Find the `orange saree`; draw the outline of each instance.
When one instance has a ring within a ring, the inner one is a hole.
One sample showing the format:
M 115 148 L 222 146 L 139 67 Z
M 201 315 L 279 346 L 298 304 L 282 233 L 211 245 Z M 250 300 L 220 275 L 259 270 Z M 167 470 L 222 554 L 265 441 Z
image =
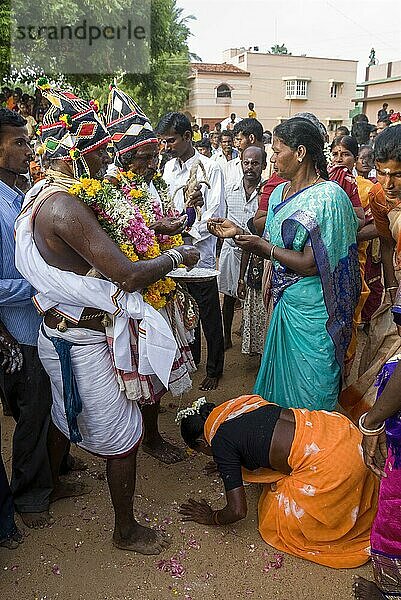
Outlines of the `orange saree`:
M 369 558 L 369 540 L 371 525 L 376 511 L 378 488 L 378 480 L 366 467 L 363 461 L 361 445 L 361 435 L 356 427 L 343 415 L 324 411 L 309 411 L 305 409 L 291 409 L 295 415 L 296 431 L 288 462 L 293 472 L 287 475 L 268 469 L 253 471 L 242 470 L 244 481 L 264 484 L 258 507 L 259 530 L 264 541 L 278 550 L 333 568 L 352 568 L 364 564 Z M 258 395 L 240 396 L 213 409 L 205 424 L 204 435 L 209 444 L 220 425 L 227 420 L 256 409 L 268 403 Z M 269 484 L 275 482 L 277 487 L 274 492 Z

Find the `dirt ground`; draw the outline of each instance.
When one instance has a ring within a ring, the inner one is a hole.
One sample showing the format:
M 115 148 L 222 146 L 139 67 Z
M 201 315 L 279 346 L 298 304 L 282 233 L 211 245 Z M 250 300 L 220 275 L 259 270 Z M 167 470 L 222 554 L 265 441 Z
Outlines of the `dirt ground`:
M 91 494 L 77 499 L 60 501 L 51 508 L 56 523 L 49 529 L 30 532 L 22 546 L 13 551 L 0 549 L 0 600 L 174 600 L 247 600 L 334 600 L 351 598 L 352 577 L 359 574 L 371 578 L 370 565 L 353 570 L 334 570 L 278 553 L 264 543 L 257 531 L 256 509 L 259 492 L 258 486 L 246 487 L 249 509 L 248 518 L 234 526 L 216 528 L 181 522 L 177 506 L 187 498 L 206 498 L 215 508 L 223 506 L 223 486 L 218 479 L 205 475 L 202 470 L 207 458 L 190 455 L 186 461 L 174 466 L 166 466 L 139 451 L 138 476 L 134 510 L 139 520 L 165 529 L 171 537 L 171 547 L 158 557 L 147 557 L 115 549 L 111 543 L 113 516 L 105 475 L 105 462 L 73 448 L 73 453 L 85 459 L 89 470 L 69 477 L 80 477 L 93 488 Z M 257 359 L 240 355 L 240 337 L 234 335 L 234 347 L 227 352 L 225 372 L 218 390 L 207 394 L 209 399 L 218 403 L 251 391 L 257 370 Z M 193 391 L 180 401 L 167 395 L 162 403 L 168 411 L 160 416 L 161 430 L 171 439 L 178 441 L 179 435 L 174 420 L 177 405 L 184 406 L 204 394 L 197 389 L 204 372 L 203 365 L 195 376 Z M 11 417 L 1 417 L 3 457 L 9 472 L 13 421 Z M 173 577 L 171 571 L 172 564 L 182 577 Z

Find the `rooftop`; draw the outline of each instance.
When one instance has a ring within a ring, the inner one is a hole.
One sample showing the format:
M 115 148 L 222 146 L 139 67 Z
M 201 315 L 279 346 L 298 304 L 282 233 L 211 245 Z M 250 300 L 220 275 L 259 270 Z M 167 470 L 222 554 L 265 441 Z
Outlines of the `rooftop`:
M 230 74 L 249 75 L 250 73 L 241 69 L 234 65 L 226 63 L 191 63 L 191 69 L 199 73 L 223 73 Z

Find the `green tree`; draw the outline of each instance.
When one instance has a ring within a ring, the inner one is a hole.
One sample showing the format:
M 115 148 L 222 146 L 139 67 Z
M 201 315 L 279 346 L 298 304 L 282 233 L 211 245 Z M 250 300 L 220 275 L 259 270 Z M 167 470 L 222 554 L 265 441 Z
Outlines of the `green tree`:
M 293 53 L 288 52 L 288 50 L 285 44 L 278 45 L 280 44 L 276 44 L 272 46 L 268 52 L 269 54 L 284 55 L 290 55 Z
M 0 83 L 9 76 L 10 54 L 10 41 L 9 43 L 10 35 L 10 0 L 2 0 L 0 3 Z
M 148 73 L 115 73 L 120 86 L 133 96 L 154 123 L 167 111 L 183 109 L 188 93 L 188 77 L 190 56 L 188 46 L 188 40 L 190 36 L 190 21 L 195 17 L 183 15 L 183 10 L 177 6 L 177 0 L 151 0 L 151 11 L 150 69 Z M 17 73 L 10 72 L 10 50 L 9 46 L 11 19 L 10 0 L 0 0 L 0 83 L 18 84 L 25 88 L 24 82 L 30 85 L 31 91 L 36 78 L 44 73 L 39 65 L 29 64 L 29 57 L 25 62 L 25 67 Z M 78 94 L 87 98 L 97 97 L 101 104 L 107 102 L 108 86 L 114 77 L 106 74 L 73 75 L 60 72 L 49 74 L 49 79 L 69 86 Z M 42 9 L 50 22 L 55 13 L 62 14 L 66 23 L 76 23 L 85 13 L 84 8 L 89 7 L 96 14 L 102 15 L 105 10 L 105 2 L 95 3 L 91 0 L 58 0 L 57 3 L 46 0 L 35 0 L 35 12 Z M 12 0 L 12 5 L 17 14 L 29 15 L 29 4 L 24 0 Z M 107 0 L 107 11 L 121 9 L 121 0 Z M 107 61 L 107 56 L 102 56 L 98 59 Z M 57 57 L 53 58 L 57 66 Z

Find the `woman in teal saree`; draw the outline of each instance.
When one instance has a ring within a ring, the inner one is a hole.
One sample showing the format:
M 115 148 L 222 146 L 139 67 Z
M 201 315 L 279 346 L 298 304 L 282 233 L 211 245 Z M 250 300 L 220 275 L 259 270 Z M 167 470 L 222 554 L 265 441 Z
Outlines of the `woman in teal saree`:
M 263 239 L 256 236 L 242 235 L 238 228 L 234 231 L 227 221 L 216 219 L 209 224 L 210 231 L 218 235 L 230 233 L 241 248 L 273 260 L 272 289 L 274 308 L 260 368 L 253 391 L 269 401 L 284 407 L 333 410 L 336 405 L 340 389 L 341 375 L 345 355 L 350 340 L 353 314 L 360 295 L 360 279 L 356 240 L 358 221 L 348 197 L 337 183 L 326 181 L 328 177 L 321 134 L 315 126 L 305 119 L 292 118 L 274 129 L 272 160 L 276 174 L 289 181 L 278 186 L 271 195 Z

